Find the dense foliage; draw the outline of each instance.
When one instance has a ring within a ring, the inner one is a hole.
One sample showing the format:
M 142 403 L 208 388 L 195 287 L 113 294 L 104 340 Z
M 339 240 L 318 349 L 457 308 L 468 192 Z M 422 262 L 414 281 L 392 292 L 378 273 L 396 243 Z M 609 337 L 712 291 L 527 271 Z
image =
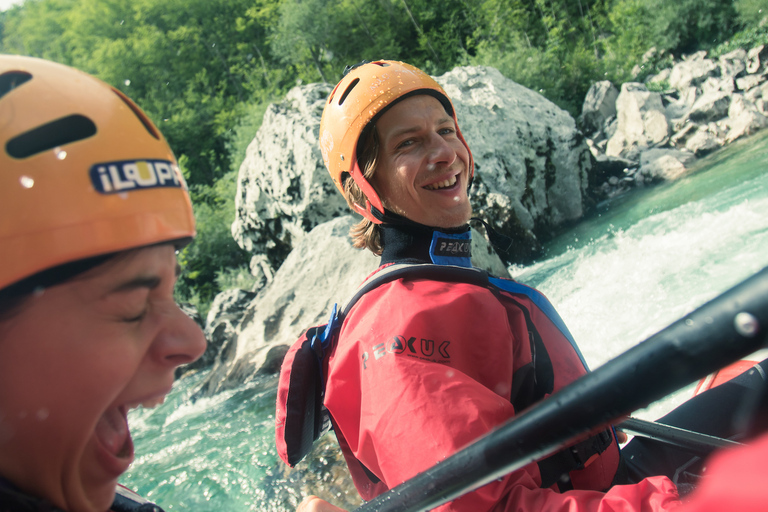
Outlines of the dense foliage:
M 191 187 L 201 234 L 182 256 L 185 266 L 180 283 L 180 296 L 205 307 L 232 275 L 242 275 L 250 256 L 235 244 L 228 231 L 234 215 L 235 174 L 267 104 L 283 96 L 293 85 L 321 81 L 336 82 L 346 65 L 378 58 L 403 59 L 438 75 L 460 64 L 492 65 L 517 82 L 538 91 L 576 116 L 590 84 L 605 77 L 617 83 L 636 78 L 635 65 L 644 63 L 644 75 L 667 62 L 669 57 L 703 49 L 721 53 L 736 44 L 746 47 L 768 41 L 768 0 L 483 0 L 194 0 L 28 0 L 0 15 L 0 51 L 42 57 L 78 67 L 102 78 L 134 98 L 160 127 L 174 149 Z M 656 47 L 656 59 L 641 61 L 650 47 Z

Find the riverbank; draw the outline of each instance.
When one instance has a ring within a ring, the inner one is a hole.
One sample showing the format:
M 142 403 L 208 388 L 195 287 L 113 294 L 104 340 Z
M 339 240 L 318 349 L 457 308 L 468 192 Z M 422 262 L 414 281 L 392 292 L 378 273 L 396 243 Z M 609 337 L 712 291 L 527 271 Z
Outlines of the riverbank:
M 742 138 L 768 127 L 768 46 L 760 45 L 750 49 L 738 49 L 715 58 L 708 58 L 705 51 L 682 58 L 657 74 L 648 76 L 644 82 L 629 82 L 621 85 L 620 90 L 608 81 L 597 82 L 588 91 L 578 123 L 587 137 L 587 141 L 595 161 L 591 193 L 597 202 L 626 193 L 633 188 L 668 180 L 674 180 L 688 172 L 698 159 Z M 644 56 L 644 61 L 659 60 L 654 49 Z

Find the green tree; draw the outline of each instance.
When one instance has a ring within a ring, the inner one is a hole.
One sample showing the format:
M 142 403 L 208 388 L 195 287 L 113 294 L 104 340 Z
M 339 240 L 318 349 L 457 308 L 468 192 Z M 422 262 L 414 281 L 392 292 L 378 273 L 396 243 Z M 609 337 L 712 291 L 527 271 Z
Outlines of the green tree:
M 746 28 L 752 28 L 768 24 L 768 0 L 734 0 L 734 6 L 740 23 Z

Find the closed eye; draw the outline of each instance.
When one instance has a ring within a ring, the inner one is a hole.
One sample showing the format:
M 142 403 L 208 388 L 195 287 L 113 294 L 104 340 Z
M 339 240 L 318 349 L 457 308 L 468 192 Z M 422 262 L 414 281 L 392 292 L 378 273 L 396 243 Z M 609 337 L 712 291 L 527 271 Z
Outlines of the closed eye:
M 147 313 L 146 309 L 136 316 L 124 319 L 124 322 L 128 323 L 132 323 L 139 322 L 145 318 Z

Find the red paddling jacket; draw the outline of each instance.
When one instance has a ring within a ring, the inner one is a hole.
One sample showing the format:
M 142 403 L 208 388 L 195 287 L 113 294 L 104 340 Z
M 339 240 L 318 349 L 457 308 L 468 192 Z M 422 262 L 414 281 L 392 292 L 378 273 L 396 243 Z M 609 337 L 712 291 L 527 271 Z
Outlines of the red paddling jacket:
M 451 282 L 405 277 L 380 285 L 360 298 L 349 312 L 341 328 L 338 342 L 327 359 L 325 403 L 357 489 L 366 501 L 425 470 L 511 418 L 522 409 L 577 379 L 588 371 L 568 331 L 549 302 L 538 291 L 510 280 L 492 280 L 496 286 L 486 287 L 464 282 Z M 605 431 L 538 464 L 531 464 L 446 505 L 439 510 L 473 511 L 498 510 L 531 511 L 667 511 L 679 505 L 676 488 L 666 477 L 654 477 L 633 485 L 611 487 L 619 465 L 620 454 L 613 430 Z M 382 267 L 395 262 L 424 263 L 427 256 L 434 262 L 469 266 L 469 253 L 449 254 L 462 244 L 449 241 L 469 237 L 469 231 L 456 235 L 403 227 L 384 226 Z

